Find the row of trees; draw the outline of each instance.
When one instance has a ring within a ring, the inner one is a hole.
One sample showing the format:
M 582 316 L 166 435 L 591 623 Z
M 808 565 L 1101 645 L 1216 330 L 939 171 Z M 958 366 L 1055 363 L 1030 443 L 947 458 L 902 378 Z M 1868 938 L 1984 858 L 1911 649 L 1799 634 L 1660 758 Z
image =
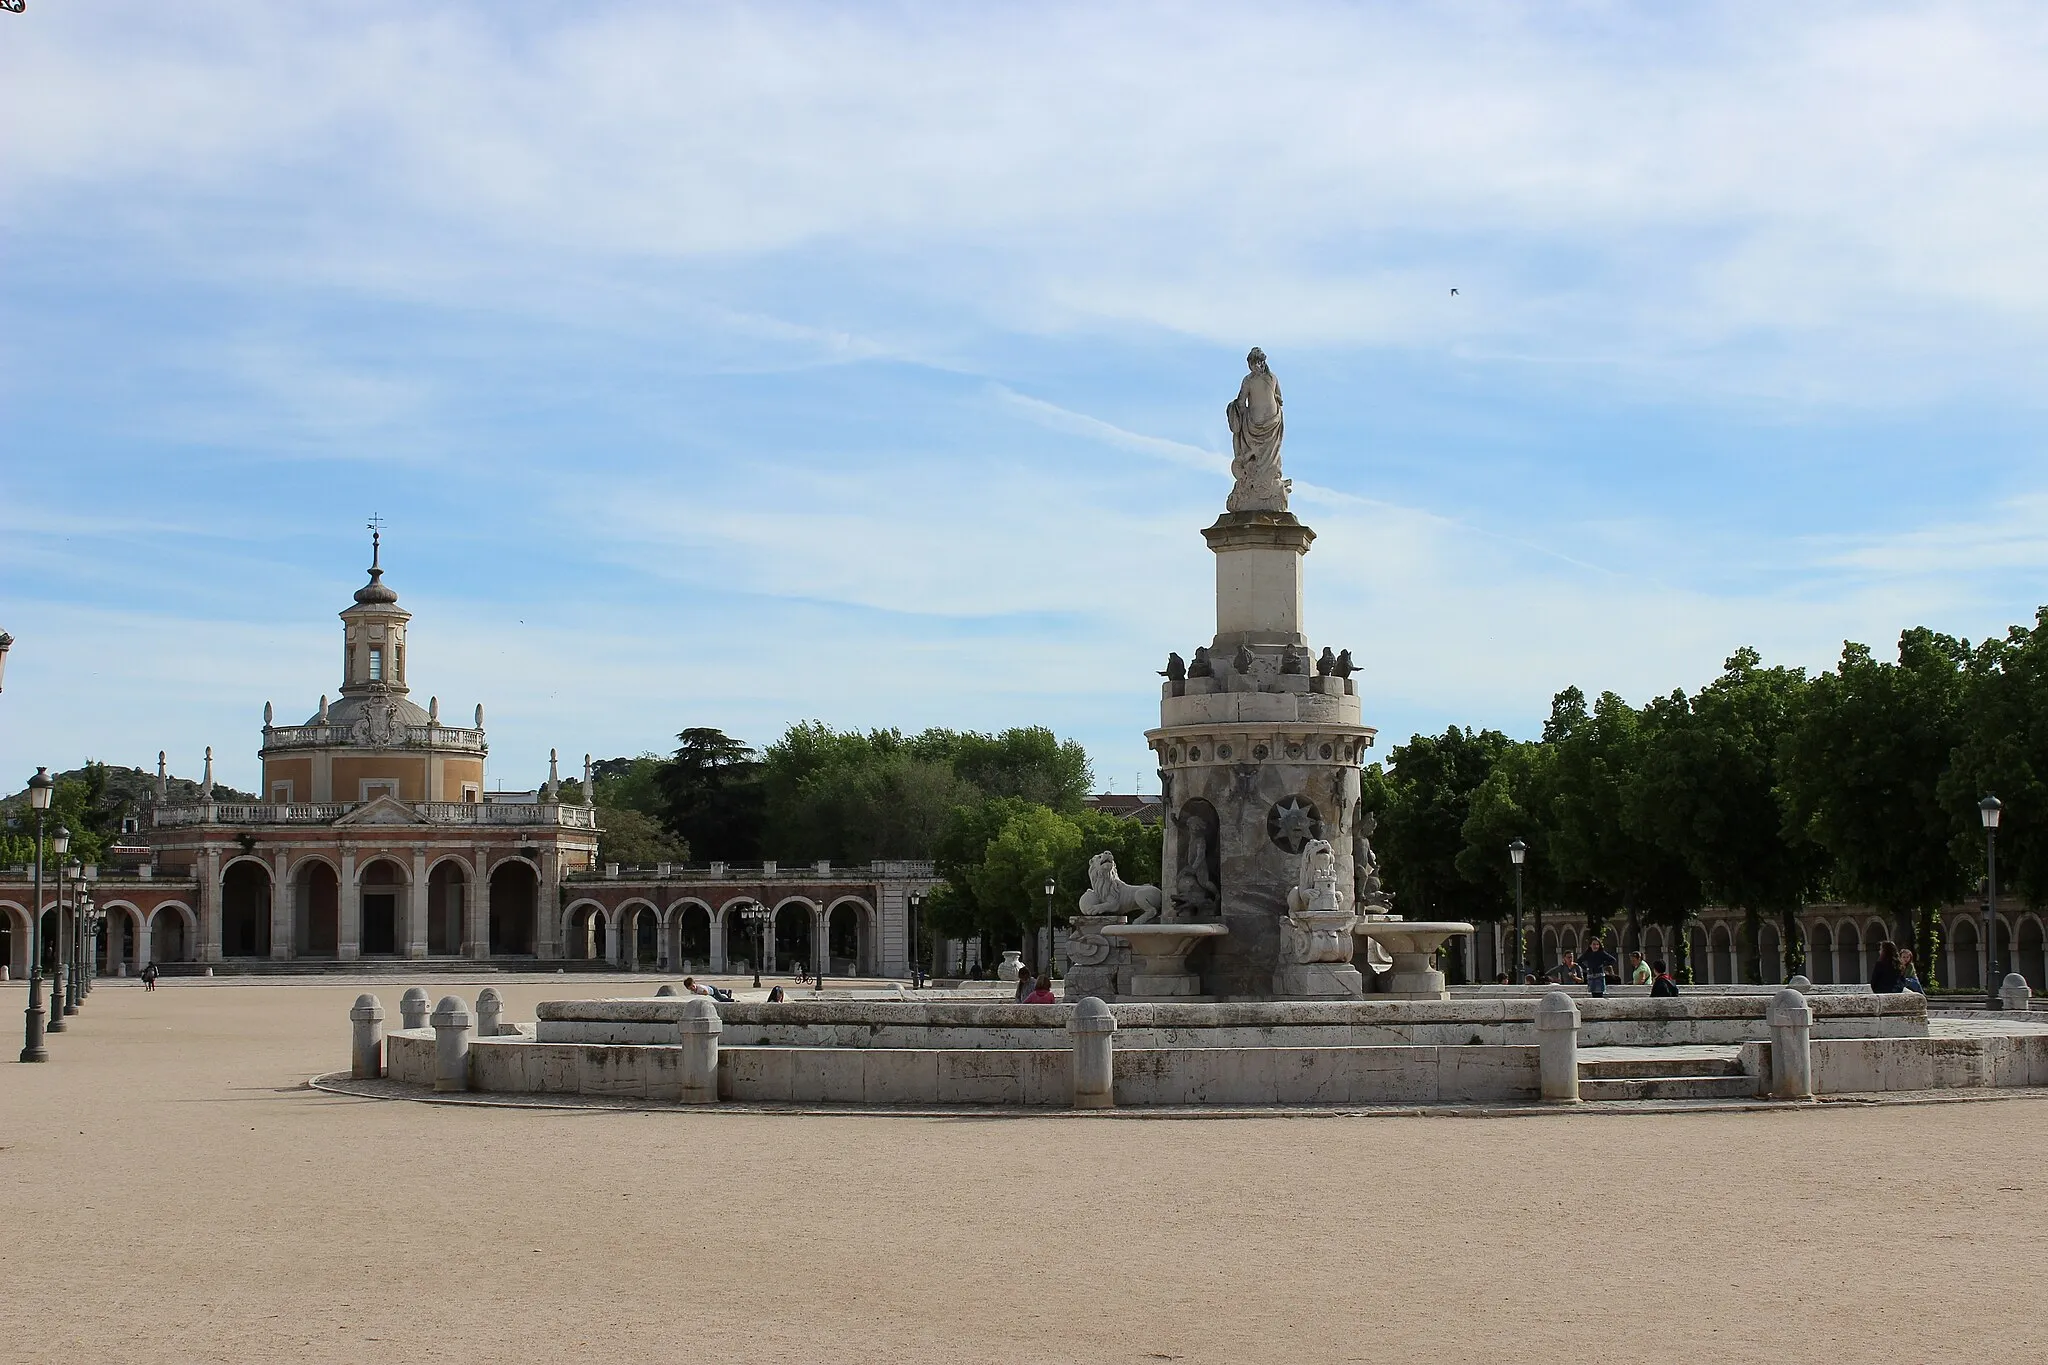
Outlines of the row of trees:
M 799 723 L 759 751 L 714 728 L 685 729 L 673 755 L 610 759 L 593 765 L 594 798 L 601 811 L 600 859 L 641 867 L 664 861 L 832 861 L 843 866 L 898 859 L 935 861 L 946 884 L 927 901 L 925 923 L 946 935 L 1012 943 L 1045 917 L 1044 879 L 1055 877 L 1063 916 L 1085 883 L 1086 860 L 1104 847 L 1117 852 L 1120 867 L 1148 879 L 1157 877 L 1158 833 L 1085 809 L 1093 774 L 1084 748 L 1042 727 L 1015 727 L 994 734 L 933 729 L 909 735 L 897 730 L 840 731 L 818 722 Z M 564 783 L 564 799 L 582 800 L 580 783 Z
M 125 817 L 143 817 L 155 794 L 157 776 L 140 768 L 116 767 L 88 759 L 81 768 L 54 774 L 51 804 L 44 821 L 46 831 L 53 832 L 62 825 L 72 836 L 65 862 L 102 863 L 106 848 L 118 839 Z M 34 856 L 36 821 L 24 790 L 0 802 L 0 867 L 31 864 Z M 173 776 L 167 780 L 172 801 L 197 800 L 200 789 L 196 782 Z M 255 801 L 255 796 L 216 784 L 216 798 L 223 801 Z
M 1414 738 L 1366 773 L 1367 804 L 1380 814 L 1378 841 L 1388 880 L 1408 915 L 1492 920 L 1513 913 L 1512 839 L 1525 841 L 1524 893 L 1532 905 L 1610 922 L 1679 924 L 1709 901 L 1744 912 L 1741 956 L 1746 979 L 1760 979 L 1756 932 L 1775 917 L 1796 964 L 1804 959 L 1794 915 L 1811 900 L 1850 899 L 1880 908 L 1930 969 L 1939 959 L 1935 911 L 1970 896 L 1985 862 L 1978 800 L 1996 792 L 2009 812 L 2000 830 L 2001 889 L 2038 906 L 2048 894 L 2048 647 L 2048 607 L 2033 625 L 1975 645 L 1919 627 L 1901 635 L 1895 661 L 1879 660 L 1864 644 L 1846 644 L 1837 668 L 1812 678 L 1799 669 L 1764 665 L 1755 649 L 1739 649 L 1716 679 L 1690 696 L 1680 690 L 1636 708 L 1609 691 L 1590 704 L 1578 687 L 1557 693 L 1540 740 L 1516 742 L 1497 731 L 1460 728 Z

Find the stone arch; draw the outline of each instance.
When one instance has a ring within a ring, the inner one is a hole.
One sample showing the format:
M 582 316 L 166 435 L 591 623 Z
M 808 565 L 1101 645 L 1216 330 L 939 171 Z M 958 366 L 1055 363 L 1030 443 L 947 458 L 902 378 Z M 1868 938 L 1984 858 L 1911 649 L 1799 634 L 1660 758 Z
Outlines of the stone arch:
M 26 906 L 10 900 L 0 902 L 0 961 L 6 964 L 12 978 L 21 979 L 26 977 L 30 924 Z
M 178 962 L 192 960 L 198 936 L 198 927 L 196 917 L 190 907 L 178 901 L 169 901 L 160 904 L 150 913 L 147 930 L 149 937 L 151 960 L 158 962 Z
M 609 945 L 608 932 L 610 914 L 600 902 L 589 898 L 582 898 L 573 903 L 564 913 L 563 957 L 581 961 L 607 959 Z
M 1807 972 L 1810 982 L 1817 985 L 1835 984 L 1834 958 L 1835 940 L 1832 926 L 1825 920 L 1816 920 L 1807 929 Z
M 826 931 L 825 953 L 828 975 L 874 976 L 877 971 L 875 960 L 875 908 L 862 896 L 846 895 L 832 900 L 825 911 Z
M 1733 962 L 1734 952 L 1733 938 L 1728 925 L 1724 923 L 1716 923 L 1708 930 L 1706 959 L 1704 963 L 1705 979 L 1709 984 L 1730 984 L 1734 978 Z
M 784 974 L 794 974 L 800 965 L 810 967 L 817 962 L 817 924 L 819 909 L 816 902 L 804 897 L 790 896 L 776 904 L 769 950 L 770 970 Z
M 745 970 L 740 964 L 751 966 L 768 956 L 760 936 L 743 916 L 743 912 L 757 903 L 751 897 L 737 896 L 722 904 L 716 917 L 719 933 L 714 960 L 714 969 L 733 971 Z
M 533 956 L 536 950 L 540 893 L 539 872 L 530 860 L 509 854 L 492 863 L 487 884 L 488 955 L 493 956 Z
M 1783 945 L 1778 927 L 1774 924 L 1767 922 L 1761 926 L 1758 936 L 1758 954 L 1764 984 L 1774 984 L 1785 980 Z
M 340 876 L 338 867 L 326 856 L 311 853 L 292 864 L 288 874 L 296 956 L 315 958 L 338 958 L 340 943 Z
M 1581 950 L 1581 941 L 1577 927 L 1567 926 L 1561 930 L 1559 942 L 1560 960 L 1563 952 L 1571 952 L 1576 959 Z
M 2048 944 L 2044 944 L 2044 927 L 2039 914 L 2029 913 L 2019 920 L 2011 970 L 2019 972 L 2037 995 L 2048 991 Z
M 225 958 L 266 958 L 271 952 L 271 909 L 274 893 L 271 868 L 261 860 L 252 856 L 238 856 L 223 866 L 219 890 L 221 955 Z
M 1862 935 L 1862 927 L 1849 920 L 1844 920 L 1837 927 L 1835 950 L 1835 978 L 1837 984 L 1861 984 L 1866 982 L 1866 947 Z
M 1709 982 L 1711 978 L 1707 929 L 1701 921 L 1692 920 L 1683 932 L 1683 939 L 1686 945 L 1686 959 L 1695 983 Z
M 98 970 L 104 974 L 113 975 L 118 968 L 131 965 L 139 968 L 141 961 L 139 954 L 143 943 L 142 912 L 134 902 L 123 898 L 101 904 L 103 918 L 96 947 Z
M 375 854 L 358 866 L 356 871 L 360 911 L 359 950 L 361 956 L 396 956 L 404 950 L 404 936 L 400 928 L 405 922 L 403 911 L 409 879 L 408 869 L 396 855 Z
M 1946 982 L 1950 988 L 1960 990 L 1982 990 L 1984 985 L 1981 969 L 1981 934 L 1977 917 L 1972 915 L 1958 916 L 1944 937 L 1944 950 L 1947 960 Z
M 470 888 L 470 866 L 465 858 L 449 855 L 437 859 L 428 866 L 427 949 L 429 956 L 452 956 L 462 953 L 465 947 L 465 929 Z
M 668 959 L 672 970 L 687 971 L 708 970 L 713 960 L 712 950 L 714 913 L 708 903 L 693 898 L 676 901 L 669 906 L 667 918 Z
M 617 927 L 614 949 L 619 964 L 630 970 L 640 970 L 643 964 L 650 968 L 657 966 L 661 959 L 660 909 L 646 898 L 634 897 L 621 902 L 612 912 L 612 921 Z
M 1537 949 L 1537 961 L 1534 966 L 1539 978 L 1545 975 L 1551 966 L 1560 961 L 1560 942 L 1558 932 L 1553 928 L 1544 928 Z

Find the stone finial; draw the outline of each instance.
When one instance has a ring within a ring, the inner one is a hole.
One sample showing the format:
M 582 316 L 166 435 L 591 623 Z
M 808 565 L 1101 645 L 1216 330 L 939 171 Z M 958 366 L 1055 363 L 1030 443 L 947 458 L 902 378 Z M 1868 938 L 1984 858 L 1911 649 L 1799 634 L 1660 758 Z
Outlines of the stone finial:
M 1802 974 L 1792 976 L 1787 983 L 1787 987 L 1798 992 L 1802 995 L 1810 994 L 1812 990 L 1812 985 L 1808 977 Z
M 213 754 L 211 746 L 207 746 L 204 755 L 204 770 L 201 788 L 202 800 L 212 801 L 214 790 Z
M 474 728 L 481 730 L 484 728 L 484 708 L 482 704 L 478 703 L 475 708 L 474 719 Z
M 2014 972 L 2006 975 L 2001 985 L 1999 994 L 2003 1010 L 2025 1012 L 2030 1010 L 2032 993 L 2030 985 L 2022 974 Z
M 584 807 L 594 807 L 594 767 L 591 755 L 586 753 L 583 763 L 582 793 Z
M 318 715 L 318 724 L 325 725 L 329 723 L 329 696 L 322 693 Z
M 559 795 L 558 750 L 550 748 L 549 772 L 543 795 L 545 803 L 557 802 Z
M 439 1001 L 429 1021 L 436 1038 L 436 1064 L 434 1088 L 437 1092 L 457 1092 L 469 1089 L 468 1075 L 471 1015 L 461 999 L 450 994 Z
M 351 1075 L 353 1079 L 375 1079 L 383 1074 L 384 1045 L 382 1028 L 385 1012 L 376 995 L 364 993 L 358 996 L 349 1014 L 352 1024 Z
M 166 751 L 160 750 L 158 757 L 156 786 L 157 802 L 160 806 L 168 803 L 168 789 L 167 756 Z
M 430 696 L 428 712 L 430 725 L 439 725 L 438 710 L 438 696 Z
M 274 722 L 274 714 L 273 705 L 270 701 L 266 701 L 264 708 L 263 719 L 264 728 L 268 729 L 272 727 Z
M 498 1037 L 506 1031 L 502 1024 L 502 999 L 494 987 L 485 987 L 478 995 L 476 1005 L 477 1037 Z
M 403 993 L 400 1004 L 401 1018 L 401 1027 L 408 1030 L 414 1030 L 426 1027 L 429 1010 L 427 993 L 422 987 L 412 986 Z

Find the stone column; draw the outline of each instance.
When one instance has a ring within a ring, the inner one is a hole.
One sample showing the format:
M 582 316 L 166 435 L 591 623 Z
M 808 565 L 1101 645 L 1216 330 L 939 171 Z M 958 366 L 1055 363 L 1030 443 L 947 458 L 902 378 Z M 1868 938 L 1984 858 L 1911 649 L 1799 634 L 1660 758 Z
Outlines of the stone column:
M 199 940 L 196 956 L 200 962 L 213 963 L 222 961 L 220 901 L 221 889 L 221 863 L 219 849 L 209 847 L 204 854 L 199 891 Z
M 360 994 L 350 1012 L 352 1026 L 351 1079 L 379 1078 L 384 1072 L 383 1007 L 374 994 Z
M 428 921 L 429 909 L 426 853 L 424 845 L 415 845 L 412 851 L 411 878 L 405 952 L 408 957 L 417 959 L 426 957 L 428 952 Z
M 1092 995 L 1078 1002 L 1068 1024 L 1073 1050 L 1073 1108 L 1096 1109 L 1114 1107 L 1113 1036 L 1117 1025 L 1106 1003 Z
M 337 957 L 342 960 L 357 960 L 360 956 L 361 918 L 361 894 L 356 874 L 355 853 L 352 848 L 343 848 L 337 894 L 338 928 Z
M 1775 992 L 1766 1011 L 1766 1022 L 1771 1034 L 1770 1096 L 1782 1100 L 1805 1100 L 1813 1097 L 1811 1049 L 1812 1010 L 1801 992 L 1789 986 Z
M 436 1038 L 436 1066 L 434 1088 L 436 1092 L 466 1091 L 469 1087 L 468 1065 L 471 1036 L 471 1017 L 461 998 L 450 995 L 441 999 L 430 1019 Z
M 1535 1019 L 1538 1038 L 1541 1099 L 1546 1103 L 1579 1103 L 1579 1082 L 1577 1068 L 1577 1034 L 1581 1021 L 1579 1008 L 1568 994 L 1562 991 L 1551 991 L 1539 1003 Z
M 271 956 L 273 960 L 285 960 L 296 956 L 294 902 L 293 889 L 288 879 L 289 846 L 280 846 L 274 851 L 273 860 L 271 914 Z
M 535 942 L 536 955 L 542 958 L 558 958 L 562 957 L 561 938 L 561 870 L 559 848 L 550 845 L 539 852 L 540 875 L 536 909 Z
M 711 913 L 708 972 L 723 973 L 729 960 L 725 943 L 725 916 L 714 906 Z
M 829 926 L 827 910 L 821 902 L 813 910 L 815 928 L 813 940 L 814 981 L 821 986 L 830 969 Z
M 152 960 L 152 947 L 149 918 L 139 911 L 134 915 L 137 925 L 137 938 L 134 968 L 138 975 Z M 25 947 L 20 951 L 25 954 Z
M 706 997 L 694 996 L 685 1002 L 677 1022 L 677 1040 L 682 1050 L 680 1102 L 692 1104 L 716 1104 L 719 1098 L 717 1081 L 719 1037 L 722 1027 L 714 1002 Z
M 475 961 L 489 956 L 487 855 L 485 847 L 479 845 L 473 851 L 463 916 L 464 933 L 460 952 L 465 957 Z

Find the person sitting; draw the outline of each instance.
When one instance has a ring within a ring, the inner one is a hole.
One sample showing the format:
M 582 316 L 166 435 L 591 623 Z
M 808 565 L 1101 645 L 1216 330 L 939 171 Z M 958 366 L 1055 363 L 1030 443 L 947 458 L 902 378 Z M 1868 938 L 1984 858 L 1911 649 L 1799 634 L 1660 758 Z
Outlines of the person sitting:
M 1041 974 L 1036 979 L 1033 989 L 1023 997 L 1022 1003 L 1035 1004 L 1053 1004 L 1058 1002 L 1052 988 L 1052 980 L 1049 974 Z
M 785 999 L 784 987 L 777 985 L 770 990 L 765 1003 L 783 1003 Z
M 1901 993 L 1905 990 L 1904 973 L 1900 970 L 1899 948 L 1892 940 L 1882 940 L 1879 946 L 1878 959 L 1871 972 L 1870 987 L 1874 993 Z
M 1679 987 L 1669 970 L 1666 961 L 1660 959 L 1653 964 L 1654 977 L 1650 989 L 1650 995 L 1654 997 L 1674 997 L 1679 995 Z
M 1924 994 L 1925 989 L 1917 974 L 1915 963 L 1915 955 L 1911 949 L 1902 948 L 1899 953 L 1899 966 L 1902 978 L 1903 989 L 1908 992 Z
M 1628 955 L 1629 984 L 1643 986 L 1650 985 L 1654 980 L 1655 974 L 1644 958 L 1643 953 L 1639 950 L 1633 950 Z

